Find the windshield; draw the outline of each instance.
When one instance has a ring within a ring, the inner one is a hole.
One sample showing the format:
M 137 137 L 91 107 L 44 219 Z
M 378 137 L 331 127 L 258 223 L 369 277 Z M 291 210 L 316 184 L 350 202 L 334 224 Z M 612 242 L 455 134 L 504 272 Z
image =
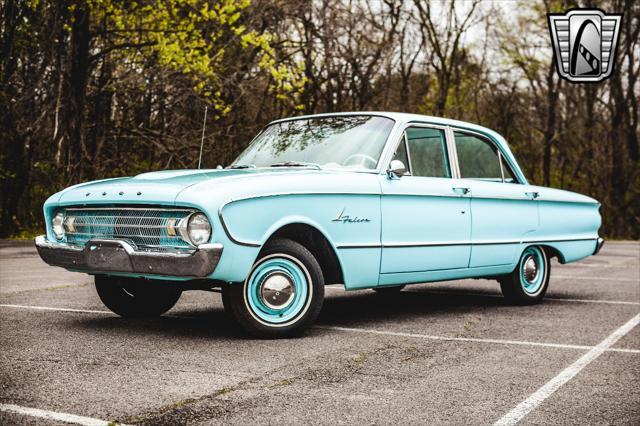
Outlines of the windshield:
M 327 168 L 340 168 L 354 170 L 375 170 L 386 141 L 394 123 L 391 119 L 373 116 L 333 116 L 317 118 L 294 120 L 272 124 L 265 129 L 234 162 L 230 167 L 243 167 L 312 166 Z

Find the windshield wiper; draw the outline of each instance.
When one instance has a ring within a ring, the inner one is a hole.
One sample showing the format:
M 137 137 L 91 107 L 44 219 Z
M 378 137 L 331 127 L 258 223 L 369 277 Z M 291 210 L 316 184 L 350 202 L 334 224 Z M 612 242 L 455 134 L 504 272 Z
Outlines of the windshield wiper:
M 286 161 L 288 162 L 275 163 L 270 165 L 270 167 L 313 167 L 319 170 L 322 169 L 320 165 L 316 163 L 303 162 L 291 161 Z
M 255 164 L 235 164 L 228 166 L 227 169 L 241 169 L 256 168 Z

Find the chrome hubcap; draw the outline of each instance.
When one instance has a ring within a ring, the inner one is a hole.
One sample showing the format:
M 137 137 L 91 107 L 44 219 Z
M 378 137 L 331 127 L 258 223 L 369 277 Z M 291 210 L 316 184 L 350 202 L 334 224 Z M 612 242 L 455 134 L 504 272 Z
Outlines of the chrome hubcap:
M 531 282 L 535 281 L 538 274 L 538 266 L 536 260 L 534 256 L 529 256 L 525 261 L 523 267 L 524 271 L 524 276 L 527 281 Z
M 260 288 L 260 295 L 263 303 L 268 307 L 275 310 L 285 309 L 293 300 L 295 296 L 295 287 L 293 282 L 290 277 L 282 273 L 273 273 L 265 278 Z

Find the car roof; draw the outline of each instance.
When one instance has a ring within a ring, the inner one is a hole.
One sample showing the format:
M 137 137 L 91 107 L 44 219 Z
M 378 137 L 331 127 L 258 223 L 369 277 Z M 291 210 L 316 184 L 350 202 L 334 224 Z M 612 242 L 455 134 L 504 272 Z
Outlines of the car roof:
M 309 115 L 296 116 L 275 120 L 268 124 L 271 124 L 285 121 L 336 116 L 346 116 L 361 115 L 380 116 L 390 118 L 400 124 L 406 124 L 414 122 L 421 122 L 472 130 L 489 135 L 500 143 L 504 142 L 504 138 L 496 132 L 488 128 L 471 123 L 463 121 L 433 116 L 417 114 L 397 112 L 373 111 L 364 111 L 360 112 L 354 111 L 352 112 L 345 112 L 325 113 Z

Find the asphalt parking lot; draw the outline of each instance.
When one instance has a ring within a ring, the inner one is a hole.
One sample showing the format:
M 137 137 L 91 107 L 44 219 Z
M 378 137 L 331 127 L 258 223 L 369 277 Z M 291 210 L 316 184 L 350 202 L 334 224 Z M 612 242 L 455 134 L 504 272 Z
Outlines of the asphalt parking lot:
M 100 303 L 90 277 L 47 266 L 38 257 L 31 244 L 0 241 L 0 424 L 57 424 L 67 421 L 89 424 L 112 421 L 133 424 L 305 423 L 324 424 L 491 424 L 500 421 L 506 424 L 640 424 L 640 242 L 607 243 L 599 255 L 571 265 L 553 264 L 551 284 L 544 303 L 526 308 L 505 305 L 495 281 L 469 280 L 411 286 L 396 296 L 381 296 L 371 291 L 346 292 L 340 287 L 330 287 L 318 324 L 304 338 L 272 341 L 247 339 L 224 314 L 219 293 L 187 292 L 168 314 L 158 319 L 124 320 L 108 312 Z

